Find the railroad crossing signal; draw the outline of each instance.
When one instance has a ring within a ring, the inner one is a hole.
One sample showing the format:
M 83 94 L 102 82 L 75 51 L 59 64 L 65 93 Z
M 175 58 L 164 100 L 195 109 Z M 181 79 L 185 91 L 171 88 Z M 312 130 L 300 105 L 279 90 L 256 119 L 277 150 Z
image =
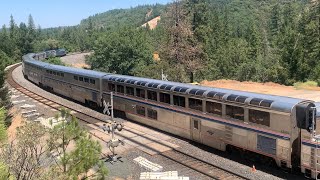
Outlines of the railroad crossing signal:
M 111 114 L 112 107 L 110 103 L 109 102 L 107 103 L 106 104 L 105 100 L 103 100 L 103 105 L 104 107 L 103 112 L 104 114 L 108 113 L 106 114 L 110 116 Z

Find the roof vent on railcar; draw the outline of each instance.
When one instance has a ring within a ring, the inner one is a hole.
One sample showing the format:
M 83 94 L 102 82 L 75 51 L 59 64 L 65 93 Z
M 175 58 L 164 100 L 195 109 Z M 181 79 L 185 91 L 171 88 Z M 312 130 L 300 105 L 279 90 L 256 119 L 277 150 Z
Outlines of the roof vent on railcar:
M 269 100 L 257 98 L 253 98 L 250 102 L 251 105 L 253 105 L 265 107 L 270 107 L 273 102 L 272 100 Z
M 263 100 L 260 104 L 260 106 L 266 107 L 270 107 L 273 102 L 272 100 Z
M 198 96 L 203 96 L 204 92 L 206 92 L 206 90 L 196 89 L 191 89 L 188 94 L 190 94 Z
M 137 85 L 142 86 L 146 86 L 144 85 L 148 82 L 144 81 L 139 81 L 138 80 Z
M 195 95 L 196 93 L 199 89 L 191 89 L 188 94 L 190 94 Z
M 249 104 L 255 105 L 259 106 L 261 101 L 264 99 L 257 98 L 253 98 L 250 102 Z
M 125 82 L 129 84 L 133 84 L 138 80 L 130 79 Z
M 197 96 L 203 96 L 204 92 L 206 92 L 206 90 L 198 90 L 196 93 Z
M 172 85 L 164 84 L 159 87 L 161 90 L 165 90 L 170 91 L 173 86 Z
M 178 86 L 174 88 L 174 89 L 175 92 L 179 92 L 183 93 L 187 91 L 189 89 L 184 87 Z
M 223 97 L 226 93 L 217 92 L 213 91 L 209 91 L 211 92 L 208 92 L 206 96 L 208 97 L 206 98 L 210 98 L 218 100 L 222 100 Z
M 232 94 L 228 96 L 227 99 L 229 101 L 236 101 L 236 100 L 238 96 L 239 95 L 236 95 Z
M 125 78 L 122 78 L 121 77 L 120 82 L 124 82 L 128 79 Z
M 160 83 L 148 83 L 147 87 L 153 88 L 157 88 Z
M 236 101 L 241 103 L 245 103 L 245 100 L 249 97 L 245 96 L 238 96 L 236 100 Z

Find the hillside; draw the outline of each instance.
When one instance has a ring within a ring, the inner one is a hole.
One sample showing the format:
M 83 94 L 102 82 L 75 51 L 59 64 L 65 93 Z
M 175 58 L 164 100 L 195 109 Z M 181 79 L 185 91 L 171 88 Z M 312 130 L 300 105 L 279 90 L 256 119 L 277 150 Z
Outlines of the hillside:
M 83 26 L 87 27 L 91 20 L 93 27 L 98 28 L 111 28 L 115 27 L 119 25 L 133 26 L 137 27 L 140 26 L 146 22 L 160 15 L 164 10 L 166 6 L 167 5 L 156 4 L 154 5 L 148 5 L 138 6 L 133 8 L 127 9 L 116 9 L 94 15 L 82 20 L 80 24 L 82 26 Z
M 148 25 L 151 30 L 156 28 L 156 27 L 158 23 L 159 20 L 160 22 L 161 18 L 162 17 L 158 16 L 154 18 L 143 24 L 142 27 L 147 27 L 147 23 Z

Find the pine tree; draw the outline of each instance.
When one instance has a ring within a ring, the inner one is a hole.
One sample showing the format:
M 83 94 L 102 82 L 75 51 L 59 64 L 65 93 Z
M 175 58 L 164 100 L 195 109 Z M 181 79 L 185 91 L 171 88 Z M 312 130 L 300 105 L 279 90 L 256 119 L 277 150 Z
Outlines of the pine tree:
M 17 25 L 16 25 L 13 17 L 11 14 L 10 19 L 9 25 L 10 27 L 10 38 L 13 39 L 15 38 L 17 29 Z
M 280 27 L 280 8 L 278 2 L 276 5 L 272 7 L 271 16 L 271 21 L 270 25 L 271 35 L 274 36 L 278 35 Z
M 201 44 L 197 42 L 197 39 L 193 36 L 192 25 L 189 18 L 187 9 L 184 1 L 180 1 L 176 0 L 171 5 L 166 15 L 166 20 L 165 25 L 168 32 L 168 41 L 166 44 L 166 50 L 168 61 L 173 63 L 178 68 L 184 68 L 187 73 L 188 73 L 189 77 L 189 82 L 194 82 L 194 74 L 201 68 L 203 64 L 202 59 L 203 61 L 203 52 L 201 46 Z

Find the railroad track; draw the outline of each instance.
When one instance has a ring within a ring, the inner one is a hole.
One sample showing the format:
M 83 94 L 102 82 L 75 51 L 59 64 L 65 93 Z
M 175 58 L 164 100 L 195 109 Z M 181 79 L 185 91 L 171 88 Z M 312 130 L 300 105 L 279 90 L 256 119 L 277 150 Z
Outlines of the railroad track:
M 239 179 L 249 179 L 245 177 L 232 172 L 232 171 L 224 169 L 208 162 L 206 162 L 198 158 L 189 155 L 179 150 L 175 149 L 173 150 L 167 151 L 160 154 L 164 157 L 184 166 L 190 169 L 198 172 L 210 178 L 215 179 L 224 179 L 228 180 Z M 12 73 L 14 69 L 22 64 L 17 64 L 10 67 L 7 71 L 7 81 L 9 85 L 13 88 L 35 100 L 48 106 L 59 111 L 63 108 L 69 109 L 76 112 L 72 114 L 78 119 L 88 124 L 95 125 L 96 129 L 100 129 L 100 127 L 94 123 L 101 122 L 106 122 L 102 120 L 84 113 L 72 107 L 68 107 L 60 103 L 51 100 L 39 94 L 33 92 L 19 85 L 12 77 Z M 104 139 L 94 134 L 89 132 L 91 134 L 97 138 L 107 143 Z M 108 155 L 103 154 L 105 158 Z
M 174 149 L 174 150 L 163 152 L 161 155 L 169 159 L 186 167 L 194 170 L 210 178 L 215 179 L 227 180 L 244 179 L 248 179 L 248 178 L 238 174 L 226 169 L 224 169 L 213 164 L 200 159 L 189 155 L 177 149 Z

